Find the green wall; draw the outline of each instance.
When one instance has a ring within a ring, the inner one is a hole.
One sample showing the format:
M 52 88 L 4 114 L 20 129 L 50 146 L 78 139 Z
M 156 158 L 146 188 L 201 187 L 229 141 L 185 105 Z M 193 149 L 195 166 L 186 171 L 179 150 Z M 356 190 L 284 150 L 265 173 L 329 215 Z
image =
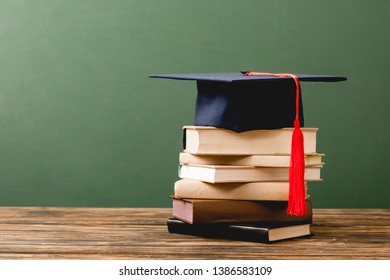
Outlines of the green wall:
M 1 0 L 0 5 L 0 206 L 104 206 L 127 207 L 169 207 L 174 182 L 177 178 L 178 154 L 181 148 L 181 126 L 192 123 L 196 94 L 195 83 L 151 79 L 146 76 L 153 73 L 229 72 L 243 70 L 345 75 L 349 81 L 342 83 L 302 84 L 306 126 L 319 127 L 318 151 L 326 154 L 323 173 L 324 182 L 309 185 L 314 207 L 390 207 L 390 144 L 389 116 L 390 93 L 388 87 L 390 70 L 389 1 L 310 1 L 160 0 Z

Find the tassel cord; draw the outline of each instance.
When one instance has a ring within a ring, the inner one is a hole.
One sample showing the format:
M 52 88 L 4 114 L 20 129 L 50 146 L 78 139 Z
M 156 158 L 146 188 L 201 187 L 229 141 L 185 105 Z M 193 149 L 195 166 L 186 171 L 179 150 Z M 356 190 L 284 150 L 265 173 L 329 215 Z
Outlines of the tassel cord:
M 289 191 L 289 196 L 287 212 L 288 215 L 302 216 L 307 214 L 306 200 L 306 196 L 304 184 L 304 174 L 305 170 L 304 155 L 304 139 L 302 131 L 300 128 L 299 113 L 300 87 L 299 80 L 296 75 L 287 73 L 278 74 L 274 73 L 252 72 L 241 72 L 246 76 L 263 76 L 286 77 L 293 78 L 295 85 L 295 105 L 296 111 L 294 123 L 294 127 L 291 144 L 291 152 L 289 174 L 289 182 L 290 186 Z

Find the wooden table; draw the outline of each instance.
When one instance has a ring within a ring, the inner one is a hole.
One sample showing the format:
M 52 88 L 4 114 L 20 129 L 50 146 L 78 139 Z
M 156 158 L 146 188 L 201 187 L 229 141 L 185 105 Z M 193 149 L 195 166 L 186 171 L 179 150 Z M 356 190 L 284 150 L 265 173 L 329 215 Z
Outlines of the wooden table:
M 84 208 L 0 207 L 0 259 L 110 259 L 114 260 L 127 259 L 275 259 L 390 259 L 390 209 L 314 209 L 314 219 L 312 227 L 313 237 L 284 241 L 272 244 L 265 244 L 213 239 L 174 234 L 168 234 L 165 220 L 170 217 L 171 210 L 159 208 Z

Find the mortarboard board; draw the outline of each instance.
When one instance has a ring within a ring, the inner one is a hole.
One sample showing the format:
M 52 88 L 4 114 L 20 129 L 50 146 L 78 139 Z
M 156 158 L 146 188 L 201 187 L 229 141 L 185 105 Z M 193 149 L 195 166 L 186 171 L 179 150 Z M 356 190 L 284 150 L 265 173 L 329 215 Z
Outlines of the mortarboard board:
M 160 78 L 184 80 L 196 80 L 198 92 L 196 105 L 194 126 L 213 126 L 239 132 L 260 129 L 274 129 L 286 127 L 293 127 L 289 176 L 290 187 L 287 214 L 301 216 L 307 212 L 305 199 L 304 184 L 304 164 L 303 135 L 300 127 L 304 124 L 302 100 L 300 92 L 300 81 L 321 82 L 330 82 L 345 81 L 346 77 L 323 75 L 291 74 L 282 74 L 255 72 L 231 72 L 225 73 L 169 74 L 150 75 L 151 78 Z
M 209 73 L 187 74 L 165 74 L 151 75 L 148 77 L 184 80 L 195 80 L 197 83 L 197 99 L 196 103 L 194 125 L 201 126 L 210 126 L 228 129 L 237 132 L 261 129 L 274 129 L 286 127 L 293 127 L 296 109 L 296 97 L 294 94 L 296 85 L 291 77 L 276 77 L 271 74 L 250 76 L 244 75 L 240 72 L 230 72 L 226 73 Z M 347 78 L 335 76 L 297 74 L 299 81 L 318 82 L 333 82 L 345 80 Z M 304 126 L 303 108 L 301 95 L 299 95 L 299 115 L 300 125 Z

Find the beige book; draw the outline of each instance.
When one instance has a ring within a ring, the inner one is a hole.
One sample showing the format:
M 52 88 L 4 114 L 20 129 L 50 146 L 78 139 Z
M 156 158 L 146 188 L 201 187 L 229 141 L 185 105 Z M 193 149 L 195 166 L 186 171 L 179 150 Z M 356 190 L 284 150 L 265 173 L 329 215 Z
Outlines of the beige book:
M 291 153 L 291 143 L 293 128 L 285 128 L 270 130 L 255 130 L 238 133 L 229 130 L 211 127 L 191 126 L 183 126 L 183 146 L 185 152 L 196 154 L 232 155 L 281 154 L 287 155 Z M 316 138 L 317 128 L 302 128 L 302 132 L 304 136 L 304 150 L 305 154 L 311 154 L 316 153 Z
M 198 180 L 211 183 L 223 183 L 246 182 L 252 182 L 289 181 L 289 168 L 285 167 L 260 167 L 244 166 L 200 165 L 179 165 L 179 178 L 186 179 Z M 320 172 L 322 165 L 305 167 L 304 181 L 321 181 Z
M 196 155 L 188 153 L 181 152 L 179 156 L 179 160 L 180 164 L 186 164 L 209 165 L 233 165 L 242 166 L 285 167 L 289 167 L 290 163 L 290 155 L 234 155 Z M 323 164 L 322 160 L 323 154 L 306 154 L 304 159 L 305 161 L 305 166 L 310 166 L 319 165 Z
M 289 182 L 260 182 L 238 183 L 228 183 L 214 184 L 196 180 L 182 179 L 176 182 L 174 186 L 174 191 L 175 197 L 182 198 L 207 199 L 217 199 L 240 200 L 249 200 L 272 201 L 288 201 L 289 193 Z

